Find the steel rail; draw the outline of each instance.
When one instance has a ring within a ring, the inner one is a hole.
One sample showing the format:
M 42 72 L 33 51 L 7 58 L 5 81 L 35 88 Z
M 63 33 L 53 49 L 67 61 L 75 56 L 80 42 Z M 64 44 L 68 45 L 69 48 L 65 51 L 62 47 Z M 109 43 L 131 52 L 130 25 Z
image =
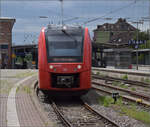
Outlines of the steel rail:
M 142 86 L 145 87 L 150 88 L 150 84 L 143 82 L 138 81 L 128 80 L 117 78 L 107 76 L 101 77 L 97 75 L 93 74 L 92 73 L 92 77 L 96 79 L 99 79 L 111 81 L 119 81 L 130 84 L 138 86 Z
M 101 117 L 106 120 L 110 122 L 113 126 L 118 127 L 120 127 L 117 123 L 113 121 L 109 118 L 107 116 L 103 115 L 98 112 L 85 102 L 83 102 L 84 107 L 88 110 L 92 112 L 100 117 Z
M 98 83 L 94 81 L 92 81 L 92 84 L 99 85 L 97 86 L 102 86 L 106 87 L 117 90 L 129 93 L 131 95 L 132 95 L 143 98 L 144 99 L 149 101 L 150 99 L 150 97 L 144 94 L 141 94 L 140 92 L 140 94 L 136 92 L 134 92 L 130 90 L 125 89 L 113 86 L 100 83 Z
M 102 89 L 92 86 L 93 89 L 106 93 L 110 95 L 112 95 L 112 92 L 107 91 L 103 89 Z M 122 95 L 118 95 L 121 97 L 125 100 L 128 100 L 133 102 L 137 102 L 136 100 L 131 98 L 127 96 Z M 148 104 L 145 102 L 139 102 L 141 104 L 145 106 L 146 106 L 150 107 L 150 106 L 149 102 Z
M 58 108 L 54 101 L 51 99 L 49 101 L 51 105 L 54 110 L 54 111 L 57 115 L 63 124 L 67 127 L 73 127 L 73 126 L 64 116 Z M 35 92 L 37 96 L 38 98 L 39 96 L 39 90 L 37 84 L 38 86 L 38 81 L 35 81 L 34 86 L 33 87 Z
M 98 68 L 92 67 L 92 71 L 106 72 L 109 72 L 123 74 L 128 74 L 140 76 L 144 76 L 149 77 L 150 75 L 150 73 L 148 72 L 143 72 L 129 71 L 122 70 L 114 69 L 100 68 Z
M 50 101 L 55 112 L 59 118 L 64 124 L 66 127 L 73 127 L 73 126 L 64 116 L 58 108 L 54 101 L 52 100 Z

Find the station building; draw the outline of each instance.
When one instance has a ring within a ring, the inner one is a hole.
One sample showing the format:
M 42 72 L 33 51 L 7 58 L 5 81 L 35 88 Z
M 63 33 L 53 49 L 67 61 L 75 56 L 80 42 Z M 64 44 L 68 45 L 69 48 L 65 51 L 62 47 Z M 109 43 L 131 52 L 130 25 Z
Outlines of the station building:
M 0 17 L 0 67 L 3 68 L 11 68 L 11 55 L 12 53 L 11 54 L 12 40 L 12 29 L 14 24 L 16 20 L 14 18 Z
M 104 67 L 105 67 L 103 63 L 105 63 L 106 66 L 113 66 L 116 68 L 130 68 L 131 62 L 132 49 L 128 49 L 128 41 L 132 39 L 133 39 L 134 36 L 137 29 L 126 21 L 126 19 L 119 18 L 118 21 L 113 24 L 107 23 L 102 24 L 104 25 L 97 25 L 97 29 L 94 30 L 93 45 L 95 45 L 94 49 L 93 47 L 94 64 L 95 66 Z M 101 64 L 96 64 L 99 63 Z
M 36 44 L 27 44 L 25 45 L 18 45 L 12 46 L 12 68 L 17 69 L 26 69 L 28 68 L 33 69 L 38 67 L 38 45 Z
M 150 65 L 150 49 L 140 49 L 136 50 L 133 50 L 132 53 L 132 63 L 135 64 L 136 64 L 136 53 L 138 50 L 138 64 L 141 65 Z
M 128 41 L 132 39 L 134 35 L 137 30 L 137 29 L 126 21 L 126 19 L 119 18 L 117 22 L 113 24 L 107 23 L 102 24 L 104 25 L 97 25 L 97 29 L 94 30 L 94 36 L 93 38 L 94 42 L 99 43 L 103 43 L 120 44 L 128 44 Z

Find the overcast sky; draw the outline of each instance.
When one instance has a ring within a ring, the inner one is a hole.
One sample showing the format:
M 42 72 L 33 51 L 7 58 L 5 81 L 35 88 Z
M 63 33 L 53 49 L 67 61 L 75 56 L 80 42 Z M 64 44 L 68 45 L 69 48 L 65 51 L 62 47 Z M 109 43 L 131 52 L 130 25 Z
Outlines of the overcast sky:
M 67 0 L 69 1 L 64 1 L 64 19 L 68 19 L 76 17 L 80 17 L 78 19 L 68 22 L 65 23 L 68 24 L 82 24 L 87 21 L 98 17 L 107 18 L 112 18 L 112 20 L 100 19 L 93 22 L 87 24 L 82 26 L 87 26 L 90 30 L 91 38 L 93 35 L 93 29 L 95 29 L 98 24 L 100 25 L 107 22 L 110 23 L 114 23 L 116 22 L 118 18 L 127 18 L 129 22 L 130 21 L 136 21 L 141 19 L 141 17 L 148 17 L 149 15 L 149 11 L 150 1 L 148 0 L 136 0 L 138 1 L 132 0 L 90 0 L 92 1 L 86 0 L 71 1 Z M 1 3 L 1 16 L 4 17 L 9 17 L 16 18 L 16 23 L 14 24 L 13 31 L 13 38 L 12 42 L 16 44 L 17 45 L 24 44 L 28 44 L 34 41 L 38 42 L 37 41 L 38 36 L 41 29 L 41 28 L 47 26 L 48 22 L 52 23 L 57 24 L 61 21 L 61 5 L 59 1 L 41 1 L 43 0 L 33 1 L 34 0 L 20 2 L 21 0 L 16 1 L 10 0 L 3 0 Z M 144 30 L 148 29 L 148 22 L 145 22 L 144 25 L 140 25 L 140 30 Z M 46 16 L 49 18 L 41 19 L 39 18 L 39 16 Z

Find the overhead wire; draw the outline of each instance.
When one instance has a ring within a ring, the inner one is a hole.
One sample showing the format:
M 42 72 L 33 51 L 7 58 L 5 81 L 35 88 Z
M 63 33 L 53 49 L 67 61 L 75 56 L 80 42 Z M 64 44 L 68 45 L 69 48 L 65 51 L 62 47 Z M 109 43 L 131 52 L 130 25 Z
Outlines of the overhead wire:
M 105 14 L 102 16 L 98 17 L 94 19 L 89 20 L 83 23 L 83 25 L 96 21 L 105 17 L 111 14 L 119 11 L 123 9 L 125 9 L 131 6 L 132 6 L 132 5 L 137 3 L 137 1 L 135 0 L 135 1 L 123 7 L 118 8 Z
M 0 0 L 3 1 L 20 1 L 18 2 L 27 1 L 32 2 L 35 1 L 33 2 L 40 1 L 61 1 L 59 0 Z M 88 1 L 89 2 L 90 1 L 91 3 L 91 0 L 64 0 L 62 1 L 75 1 L 73 2 L 86 1 L 84 2 Z M 111 1 L 112 3 L 112 0 L 92 0 L 93 1 L 107 1 L 107 2 Z M 117 1 L 136 1 L 134 0 L 114 0 Z M 140 0 L 135 0 L 138 1 L 142 1 Z M 149 0 L 147 0 L 147 1 L 148 1 Z

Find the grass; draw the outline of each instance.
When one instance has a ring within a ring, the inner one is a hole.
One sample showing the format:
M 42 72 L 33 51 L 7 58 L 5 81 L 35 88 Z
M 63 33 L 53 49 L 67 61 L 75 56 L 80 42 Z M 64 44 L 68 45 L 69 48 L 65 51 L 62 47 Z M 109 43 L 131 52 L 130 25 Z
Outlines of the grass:
M 12 86 L 8 80 L 0 80 L 0 93 L 9 93 L 12 87 Z
M 48 122 L 43 123 L 46 125 L 44 126 L 48 126 Z
M 120 108 L 121 108 L 121 112 L 122 112 L 131 117 L 138 120 L 148 124 L 150 123 L 150 113 L 149 113 L 145 111 L 141 111 L 137 110 L 136 106 L 132 106 L 129 108 L 125 106 L 122 105 Z
M 23 92 L 24 91 L 28 94 L 32 93 L 31 92 L 30 88 L 28 86 L 24 86 L 23 88 Z
M 132 91 L 136 91 L 136 88 L 131 88 Z
M 150 83 L 150 79 L 148 78 L 146 78 L 145 81 L 146 83 Z
M 117 81 L 113 81 L 112 84 L 112 85 L 117 86 L 121 83 Z
M 0 89 L 0 93 L 3 94 L 1 93 L 8 94 L 10 92 L 11 88 L 11 87 L 6 88 L 8 89 Z
M 99 104 L 100 102 L 103 106 L 108 107 L 114 102 L 112 97 L 108 96 L 101 96 L 99 99 Z
M 134 103 L 129 104 L 131 105 L 127 105 L 123 104 L 122 98 L 118 98 L 116 104 L 113 104 L 113 102 L 114 102 L 112 97 L 108 96 L 101 96 L 99 99 L 99 103 L 106 107 L 112 107 L 118 111 L 120 111 L 118 112 L 122 115 L 126 115 L 135 119 L 144 122 L 142 123 L 150 124 L 150 113 L 142 110 L 137 109 L 136 104 Z
M 141 82 L 144 82 L 144 77 L 142 77 L 141 80 Z
M 105 77 L 107 75 L 100 73 L 102 72 L 97 71 L 96 74 L 97 75 L 101 75 L 99 76 Z
M 8 83 L 8 81 L 6 80 L 0 80 L 0 85 L 7 85 Z
M 100 75 L 100 72 L 96 72 L 96 75 Z
M 21 78 L 30 76 L 36 74 L 36 72 L 26 72 L 22 73 L 20 75 L 20 73 L 15 76 L 17 78 Z
M 141 79 L 141 83 L 142 82 L 150 83 L 150 79 L 148 78 L 146 78 L 142 77 Z
M 129 87 L 123 84 L 118 85 L 122 88 L 127 89 Z
M 127 80 L 128 80 L 128 75 L 126 73 L 123 77 L 122 75 L 122 79 Z
M 19 85 L 16 90 L 16 92 L 17 94 L 20 88 Z
M 112 84 L 112 85 L 121 87 L 122 88 L 127 89 L 129 87 L 127 86 L 126 85 L 122 83 L 117 81 L 113 81 Z

